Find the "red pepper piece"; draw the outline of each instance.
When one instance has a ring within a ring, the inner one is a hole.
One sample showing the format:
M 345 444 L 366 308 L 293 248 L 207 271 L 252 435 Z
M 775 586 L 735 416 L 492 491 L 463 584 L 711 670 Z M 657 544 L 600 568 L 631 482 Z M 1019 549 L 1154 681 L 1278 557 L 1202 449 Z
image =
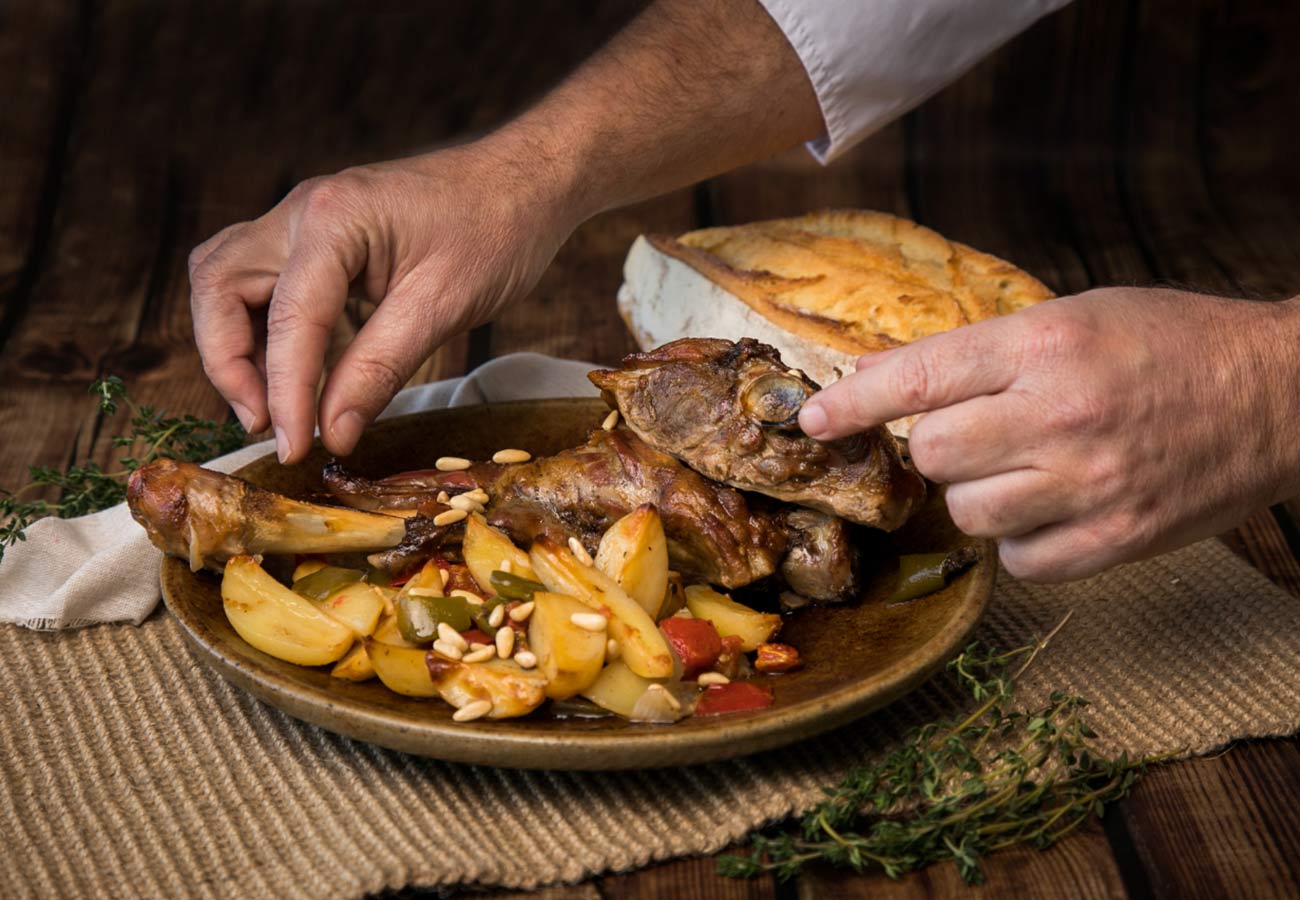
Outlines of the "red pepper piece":
M 726 684 L 708 686 L 701 696 L 694 710 L 695 716 L 710 716 L 757 710 L 769 707 L 773 702 L 772 689 L 746 682 L 731 682 Z
M 493 644 L 493 639 L 478 628 L 473 628 L 461 633 L 462 638 L 467 642 L 472 644 L 476 642 L 489 645 Z
M 700 671 L 707 669 L 715 663 L 723 650 L 722 640 L 713 624 L 707 620 L 674 616 L 663 620 L 659 624 L 673 651 L 683 663 L 684 678 L 690 678 Z

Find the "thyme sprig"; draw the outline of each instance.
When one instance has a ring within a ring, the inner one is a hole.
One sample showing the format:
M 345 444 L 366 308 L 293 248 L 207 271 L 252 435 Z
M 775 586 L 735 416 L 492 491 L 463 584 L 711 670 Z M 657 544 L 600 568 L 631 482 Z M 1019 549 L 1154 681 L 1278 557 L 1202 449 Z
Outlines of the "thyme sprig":
M 982 883 L 981 857 L 1022 842 L 1044 850 L 1125 795 L 1148 765 L 1172 755 L 1130 761 L 1126 752 L 1109 759 L 1096 752 L 1096 734 L 1081 717 L 1089 702 L 1082 697 L 1054 691 L 1043 708 L 1030 712 L 1009 709 L 1019 678 L 1069 618 L 1068 614 L 1048 635 L 1033 644 L 1002 653 L 973 642 L 948 665 L 948 674 L 973 701 L 974 709 L 963 718 L 927 724 L 909 733 L 902 746 L 876 764 L 854 768 L 837 787 L 825 789 L 826 798 L 802 817 L 799 827 L 752 834 L 749 854 L 720 856 L 719 873 L 732 877 L 751 877 L 770 871 L 785 881 L 813 862 L 862 871 L 877 867 L 892 879 L 937 861 L 953 860 L 967 884 Z
M 93 461 L 61 469 L 47 466 L 29 466 L 29 483 L 15 490 L 0 489 L 0 562 L 7 547 L 26 539 L 26 529 L 36 520 L 51 515 L 69 519 L 101 510 L 125 500 L 126 478 L 132 472 L 155 459 L 167 458 L 199 463 L 241 447 L 247 434 L 237 423 L 220 423 L 191 416 L 168 416 L 165 410 L 133 403 L 121 378 L 111 375 L 94 382 L 88 392 L 97 397 L 100 413 L 113 416 L 123 403 L 131 410 L 130 431 L 112 438 L 112 447 L 126 449 L 127 454 L 119 459 L 120 470 L 106 471 Z M 31 496 L 54 493 L 57 499 Z

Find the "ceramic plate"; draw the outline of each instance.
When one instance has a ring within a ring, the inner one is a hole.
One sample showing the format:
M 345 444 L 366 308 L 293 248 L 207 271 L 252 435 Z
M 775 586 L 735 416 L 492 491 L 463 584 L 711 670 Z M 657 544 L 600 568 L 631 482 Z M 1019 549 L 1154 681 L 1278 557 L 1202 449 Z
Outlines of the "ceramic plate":
M 897 558 L 901 553 L 947 550 L 973 542 L 954 527 L 936 499 L 896 535 L 872 534 L 867 551 L 865 590 L 859 601 L 833 607 L 803 609 L 789 616 L 779 638 L 797 647 L 807 664 L 801 671 L 757 679 L 773 688 L 775 703 L 770 709 L 731 716 L 690 718 L 672 725 L 631 724 L 620 719 L 557 719 L 540 712 L 523 719 L 455 723 L 445 703 L 393 695 L 377 681 L 355 684 L 330 678 L 326 669 L 304 668 L 271 658 L 246 644 L 229 625 L 223 611 L 217 577 L 208 572 L 192 573 L 183 562 L 168 558 L 160 571 L 163 596 L 206 662 L 236 685 L 293 716 L 356 739 L 437 759 L 511 767 L 585 770 L 657 767 L 719 760 L 777 747 L 830 730 L 879 708 L 918 686 L 964 645 L 989 601 L 997 568 L 993 546 L 982 541 L 982 561 L 938 594 L 905 604 L 885 604 L 897 573 Z M 602 401 L 579 399 L 496 404 L 435 411 L 388 420 L 372 427 L 347 465 L 371 477 L 431 466 L 441 454 L 483 459 L 501 447 L 521 447 L 541 456 L 578 444 L 607 414 Z M 271 454 L 237 473 L 260 486 L 307 498 L 321 494 L 320 470 L 327 457 L 318 447 L 305 463 L 285 468 Z

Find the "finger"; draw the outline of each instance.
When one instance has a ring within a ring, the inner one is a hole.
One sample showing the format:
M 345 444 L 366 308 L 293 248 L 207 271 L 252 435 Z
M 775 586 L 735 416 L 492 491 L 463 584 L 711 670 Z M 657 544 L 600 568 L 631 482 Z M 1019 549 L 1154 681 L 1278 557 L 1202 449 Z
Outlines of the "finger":
M 1025 416 L 1014 392 L 1007 391 L 997 395 L 976 397 L 923 415 L 911 426 L 907 449 L 918 471 L 934 482 L 964 482 L 1028 467 L 1034 457 L 1034 443 L 1027 440 Z
M 311 443 L 316 407 L 316 393 L 323 370 L 330 333 L 346 302 L 349 282 L 364 264 L 364 247 L 359 240 L 344 233 L 303 228 L 274 289 L 269 306 L 266 349 L 267 399 L 279 457 L 283 463 L 297 462 L 306 456 Z
M 225 227 L 209 238 L 196 246 L 191 250 L 188 262 L 191 273 L 213 252 L 219 248 L 230 235 L 240 228 L 244 227 L 249 223 L 239 222 Z
M 1041 470 L 1026 468 L 950 485 L 946 489 L 945 498 L 950 516 L 959 529 L 972 536 L 999 538 L 1020 536 L 1047 525 L 1068 520 L 1082 512 L 1082 502 L 1058 476 Z
M 1004 567 L 1015 577 L 1034 582 L 1056 583 L 1086 578 L 1129 559 L 1125 546 L 1105 538 L 1108 530 L 1087 523 L 1069 522 L 1050 525 L 1022 535 L 999 540 L 999 557 Z
M 895 352 L 901 348 L 895 347 L 881 351 L 864 354 L 857 359 L 855 363 L 855 371 L 862 371 L 872 367 L 887 359 L 890 354 Z
M 258 340 L 253 311 L 265 305 L 271 297 L 276 277 L 276 243 L 265 239 L 263 231 L 253 225 L 228 228 L 220 244 L 194 257 L 199 261 L 191 266 L 191 312 L 196 343 L 208 378 L 230 404 L 247 430 L 256 431 L 267 427 L 269 421 L 264 380 L 254 361 Z
M 994 319 L 928 337 L 886 353 L 884 359 L 825 388 L 804 404 L 799 420 L 801 428 L 812 437 L 827 441 L 914 414 L 934 410 L 983 394 L 998 392 L 1011 384 L 1017 371 L 1016 336 L 1020 326 L 1010 319 Z
M 418 294 L 400 285 L 382 302 L 345 351 L 328 376 L 320 401 L 320 424 L 322 441 L 333 454 L 346 455 L 354 448 L 364 428 L 378 415 L 442 340 L 459 329 L 459 321 L 438 317 L 425 289 Z

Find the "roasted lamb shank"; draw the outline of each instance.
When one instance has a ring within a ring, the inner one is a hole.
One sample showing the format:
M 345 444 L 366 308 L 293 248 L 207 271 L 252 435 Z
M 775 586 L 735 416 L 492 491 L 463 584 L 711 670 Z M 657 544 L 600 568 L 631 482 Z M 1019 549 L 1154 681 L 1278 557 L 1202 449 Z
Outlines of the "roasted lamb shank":
M 650 351 L 626 356 L 620 370 L 597 370 L 589 375 L 630 428 L 651 447 L 670 454 L 710 479 L 888 531 L 897 528 L 923 503 L 925 493 L 924 480 L 902 460 L 897 443 L 883 426 L 839 441 L 819 442 L 799 430 L 796 418 L 805 400 L 820 388 L 802 373 L 784 366 L 776 349 L 749 338 L 738 341 L 685 338 Z
M 608 431 L 596 429 L 584 445 L 527 463 L 503 466 L 484 462 L 458 472 L 414 471 L 374 481 L 353 476 L 334 463 L 325 470 L 325 485 L 341 502 L 367 510 L 420 510 L 420 517 L 410 520 L 407 539 L 398 548 L 372 557 L 372 562 L 396 570 L 459 538 L 459 526 L 431 526 L 432 516 L 445 507 L 436 498 L 481 489 L 488 495 L 486 518 L 522 545 L 544 537 L 562 541 L 573 535 L 594 552 L 601 535 L 616 519 L 647 502 L 658 507 L 668 539 L 671 565 L 685 576 L 732 588 L 748 585 L 775 574 L 796 593 L 824 603 L 844 599 L 855 589 L 853 553 L 846 523 L 835 517 L 751 497 L 707 479 L 647 445 L 624 427 Z

